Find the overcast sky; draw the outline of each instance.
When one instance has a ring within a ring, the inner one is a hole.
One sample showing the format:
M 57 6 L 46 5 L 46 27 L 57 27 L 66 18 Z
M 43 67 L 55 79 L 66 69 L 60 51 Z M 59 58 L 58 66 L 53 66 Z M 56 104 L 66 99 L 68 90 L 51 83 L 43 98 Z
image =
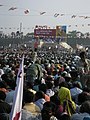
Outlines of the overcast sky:
M 4 31 L 4 32 L 8 33 L 12 31 L 16 32 L 20 26 L 20 23 L 22 23 L 22 32 L 26 33 L 29 32 L 33 32 L 35 25 L 42 25 L 42 26 L 46 25 L 52 28 L 56 27 L 56 25 L 66 25 L 67 27 L 67 32 L 73 30 L 79 30 L 83 32 L 90 32 L 90 25 L 87 24 L 90 24 L 90 18 L 84 19 L 84 17 L 78 17 L 81 16 L 86 16 L 90 17 L 90 0 L 0 0 L 0 31 Z M 16 7 L 18 9 L 12 10 L 8 10 L 12 7 Z M 29 13 L 27 14 L 24 13 L 25 10 L 29 10 Z M 55 13 L 57 13 L 60 15 L 56 17 L 54 17 L 54 15 Z M 40 16 L 40 12 L 46 12 L 45 14 L 41 15 Z M 74 18 L 71 17 L 74 15 L 76 15 L 76 17 Z M 62 17 L 61 14 L 64 14 Z M 71 27 L 68 26 L 71 25 Z M 1 6 L 2 5 L 4 6 Z

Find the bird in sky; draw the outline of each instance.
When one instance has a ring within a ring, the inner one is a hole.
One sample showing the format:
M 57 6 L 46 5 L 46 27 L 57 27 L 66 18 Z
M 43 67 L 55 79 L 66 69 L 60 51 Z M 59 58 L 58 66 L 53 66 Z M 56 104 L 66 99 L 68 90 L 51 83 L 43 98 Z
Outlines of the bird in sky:
M 16 7 L 13 7 L 9 8 L 9 10 L 14 10 L 18 8 Z

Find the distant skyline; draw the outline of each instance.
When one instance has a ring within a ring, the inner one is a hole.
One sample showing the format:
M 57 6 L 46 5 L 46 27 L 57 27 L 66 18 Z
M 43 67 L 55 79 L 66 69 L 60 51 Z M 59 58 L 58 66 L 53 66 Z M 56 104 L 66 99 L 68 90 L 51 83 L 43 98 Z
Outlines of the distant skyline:
M 83 33 L 90 32 L 90 0 L 0 0 L 0 31 L 4 31 L 6 33 L 16 32 L 16 31 L 20 30 L 20 23 L 22 23 L 22 27 L 21 31 L 25 34 L 29 32 L 33 32 L 36 25 L 38 25 L 42 26 L 46 25 L 49 27 L 54 28 L 58 25 L 62 25 L 60 26 L 66 25 L 67 27 L 67 32 L 70 31 L 75 30 L 83 32 Z M 15 8 L 14 10 L 10 10 L 11 7 Z M 45 13 L 41 15 L 40 13 L 43 13 L 44 11 Z M 27 11 L 27 14 L 25 14 L 25 11 Z

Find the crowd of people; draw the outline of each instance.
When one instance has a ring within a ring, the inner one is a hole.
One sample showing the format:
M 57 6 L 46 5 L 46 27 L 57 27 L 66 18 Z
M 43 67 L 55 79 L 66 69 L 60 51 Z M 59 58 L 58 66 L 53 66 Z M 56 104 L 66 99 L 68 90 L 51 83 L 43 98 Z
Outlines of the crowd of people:
M 34 52 L 31 48 L 23 47 L 25 48 L 20 48 L 16 49 L 8 48 L 4 50 L 0 51 L 0 120 L 9 120 L 9 116 L 12 108 L 15 90 L 16 84 L 16 80 L 19 67 L 22 56 L 23 53 L 24 55 L 24 87 L 23 92 L 22 111 L 22 115 L 21 120 L 90 120 L 90 67 L 90 61 L 87 56 L 86 51 L 80 51 L 79 54 L 75 53 L 76 52 L 72 53 L 66 50 L 61 51 L 60 49 L 50 49 L 44 48 L 36 49 Z

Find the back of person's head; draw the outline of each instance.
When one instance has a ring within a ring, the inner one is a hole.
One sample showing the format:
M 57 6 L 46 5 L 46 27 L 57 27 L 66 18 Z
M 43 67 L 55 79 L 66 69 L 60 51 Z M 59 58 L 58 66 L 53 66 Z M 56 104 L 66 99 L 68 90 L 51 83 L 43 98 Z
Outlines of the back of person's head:
M 4 74 L 1 76 L 2 80 L 6 81 L 8 78 L 7 74 Z
M 61 103 L 62 100 L 62 102 L 66 100 L 66 99 L 71 100 L 71 96 L 70 91 L 69 89 L 65 87 L 61 87 L 58 92 L 58 95 Z
M 29 103 L 33 102 L 34 98 L 34 94 L 30 91 L 26 89 L 25 91 L 24 89 L 23 96 L 23 100 L 25 103 Z
M 50 81 L 48 81 L 46 82 L 47 88 L 48 89 L 52 89 L 53 85 L 54 84 Z
M 46 93 L 47 85 L 42 83 L 42 84 L 39 85 L 39 90 L 44 92 L 45 93 Z
M 3 81 L 0 81 L 0 88 L 7 88 L 7 84 Z
M 81 104 L 88 100 L 90 100 L 90 94 L 86 92 L 83 92 L 79 94 L 78 97 L 78 103 Z
M 46 81 L 53 81 L 54 80 L 52 76 L 50 75 L 49 74 L 46 78 Z
M 56 105 L 60 105 L 60 101 L 58 96 L 56 95 L 54 95 L 50 97 L 50 101 L 56 104 Z
M 59 81 L 60 77 L 59 77 L 55 80 L 54 81 L 54 86 L 59 86 L 60 81 L 59 83 Z
M 83 92 L 87 92 L 90 93 L 90 88 L 88 87 L 84 87 L 83 90 Z
M 69 88 L 68 84 L 65 82 L 61 82 L 59 85 L 60 88 L 63 87 Z
M 0 100 L 3 100 L 4 101 L 6 97 L 6 96 L 5 92 L 1 91 L 0 92 Z
M 35 95 L 35 100 L 37 100 L 43 98 L 45 99 L 45 95 L 44 92 L 40 91 L 37 91 Z
M 16 81 L 14 80 L 10 80 L 9 84 L 8 84 L 10 88 L 10 89 L 15 90 L 16 85 Z
M 80 52 L 79 56 L 82 57 L 87 54 L 86 53 L 84 50 Z
M 26 84 L 27 89 L 31 89 L 29 88 L 33 89 L 33 87 L 32 83 L 27 81 Z
M 62 114 L 60 118 L 60 120 L 71 120 L 69 115 L 67 114 Z
M 86 113 L 90 114 L 90 101 L 86 101 L 83 103 L 82 104 L 80 108 L 80 112 L 82 113 Z
M 52 102 L 45 102 L 43 106 L 43 108 L 41 112 L 42 120 L 50 120 L 50 117 L 53 115 L 55 115 L 56 105 Z
M 78 76 L 78 71 L 77 70 L 74 70 L 70 71 L 70 72 L 72 79 L 72 80 L 76 80 L 76 79 Z

